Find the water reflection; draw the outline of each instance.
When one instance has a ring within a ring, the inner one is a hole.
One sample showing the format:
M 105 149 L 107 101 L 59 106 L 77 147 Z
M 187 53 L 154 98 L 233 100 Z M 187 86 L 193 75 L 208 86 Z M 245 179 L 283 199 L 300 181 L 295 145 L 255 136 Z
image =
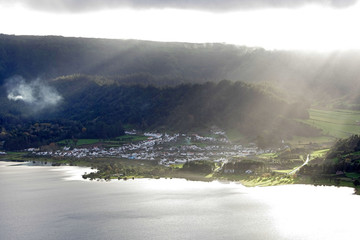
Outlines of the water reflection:
M 124 181 L 96 182 L 82 181 L 81 174 L 92 169 L 66 166 L 55 167 L 16 165 L 10 163 L 0 162 L 0 194 L 2 201 L 0 205 L 0 239 L 147 239 L 271 239 L 334 239 L 355 238 L 357 234 L 356 216 L 360 214 L 359 196 L 354 196 L 352 188 L 319 187 L 299 185 L 259 188 L 247 188 L 236 183 L 206 182 L 195 182 L 182 179 L 144 179 Z
M 252 195 L 264 201 L 270 208 L 270 214 L 273 218 L 274 224 L 278 231 L 285 237 L 289 239 L 341 239 L 352 238 L 357 235 L 355 230 L 358 225 L 356 220 L 360 213 L 360 196 L 353 194 L 354 190 L 351 188 L 343 187 L 339 188 L 335 187 L 318 187 L 307 185 L 291 185 L 287 186 L 282 186 L 263 188 L 256 188 L 252 191 Z
M 55 168 L 50 169 L 52 170 L 50 171 L 57 172 L 58 172 L 63 176 L 62 179 L 68 181 L 91 181 L 86 179 L 85 179 L 81 176 L 87 173 L 97 171 L 88 167 L 82 167 L 64 166 L 59 166 Z

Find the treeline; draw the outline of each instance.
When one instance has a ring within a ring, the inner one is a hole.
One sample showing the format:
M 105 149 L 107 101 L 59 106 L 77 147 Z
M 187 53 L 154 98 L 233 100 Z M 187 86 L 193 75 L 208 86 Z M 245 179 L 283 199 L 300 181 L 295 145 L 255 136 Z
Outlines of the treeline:
M 167 167 L 157 164 L 157 162 L 141 161 L 123 161 L 116 159 L 108 159 L 105 161 L 101 159 L 94 158 L 87 161 L 98 171 L 89 173 L 83 175 L 83 178 L 92 180 L 99 179 L 109 180 L 112 179 L 124 180 L 138 178 L 148 177 L 152 178 L 169 177 L 169 178 L 176 177 L 186 177 L 187 179 L 198 180 L 205 180 L 203 175 L 206 175 L 212 173 L 216 167 L 214 162 L 210 161 L 190 161 L 186 162 L 182 168 Z
M 187 161 L 183 166 L 181 170 L 184 171 L 186 171 L 198 173 L 208 174 L 213 172 L 215 168 L 216 167 L 214 162 L 210 161 L 202 160 L 200 161 Z
M 64 139 L 71 139 L 88 138 L 105 139 L 114 138 L 124 134 L 124 130 L 122 124 L 119 122 L 106 122 L 100 120 L 92 123 L 82 123 L 78 121 L 60 120 L 38 121 L 32 121 L 24 118 L 20 123 L 18 118 L 16 121 L 18 123 L 14 125 L 13 122 L 4 123 L 0 116 L 0 124 L 1 128 L 0 137 L 0 147 L 6 150 L 20 150 L 32 147 L 38 147 L 57 142 Z
M 138 162 L 130 164 L 125 162 L 121 162 L 117 160 L 111 159 L 106 159 L 106 161 L 97 159 L 90 159 L 89 162 L 93 167 L 97 169 L 97 171 L 89 173 L 85 173 L 83 176 L 84 179 L 91 179 L 89 180 L 102 179 L 107 180 L 116 179 L 120 180 L 121 179 L 126 180 L 132 178 L 132 179 L 140 177 L 157 178 L 161 177 L 165 177 L 171 174 L 172 169 L 159 165 L 155 163 L 144 162 L 140 164 Z
M 243 160 L 236 159 L 232 159 L 234 160 L 225 164 L 224 163 L 223 170 L 222 168 L 223 173 L 232 173 L 243 174 L 247 172 L 248 173 L 260 173 L 269 172 L 268 168 L 264 162 L 247 159 L 241 159 Z

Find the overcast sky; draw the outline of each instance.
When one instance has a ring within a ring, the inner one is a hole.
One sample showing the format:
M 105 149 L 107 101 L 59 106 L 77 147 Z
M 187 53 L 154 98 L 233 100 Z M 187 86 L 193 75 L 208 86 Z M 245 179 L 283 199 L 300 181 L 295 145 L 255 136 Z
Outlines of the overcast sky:
M 66 36 L 152 40 L 158 41 L 201 42 L 221 42 L 242 45 L 263 47 L 269 49 L 301 49 L 322 51 L 340 49 L 360 49 L 360 37 L 357 29 L 360 22 L 360 8 L 357 0 L 0 0 L 0 33 L 22 35 L 61 35 Z
M 145 9 L 158 8 L 162 9 L 167 8 L 192 9 L 217 12 L 255 9 L 268 8 L 297 8 L 308 5 L 315 5 L 336 8 L 345 8 L 355 4 L 357 0 L 0 0 L 1 3 L 10 4 L 8 5 L 20 3 L 30 8 L 45 11 L 60 12 L 58 11 L 74 12 L 93 11 L 101 9 L 129 7 L 136 9 Z

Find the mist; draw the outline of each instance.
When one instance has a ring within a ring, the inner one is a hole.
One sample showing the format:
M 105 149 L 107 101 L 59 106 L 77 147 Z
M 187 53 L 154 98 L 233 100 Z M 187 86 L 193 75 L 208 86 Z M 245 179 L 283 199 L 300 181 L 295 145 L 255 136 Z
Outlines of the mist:
M 31 107 L 31 110 L 36 112 L 47 108 L 54 107 L 62 100 L 62 96 L 56 91 L 56 89 L 50 86 L 44 81 L 38 78 L 29 82 L 26 81 L 23 77 L 19 76 L 15 76 L 6 80 L 7 98 L 11 101 L 19 101 L 23 102 Z

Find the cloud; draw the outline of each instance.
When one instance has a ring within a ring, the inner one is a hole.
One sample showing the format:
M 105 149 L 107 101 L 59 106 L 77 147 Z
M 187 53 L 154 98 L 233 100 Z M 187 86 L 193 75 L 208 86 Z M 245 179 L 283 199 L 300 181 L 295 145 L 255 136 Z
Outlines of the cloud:
M 39 79 L 30 82 L 26 82 L 25 79 L 20 76 L 15 76 L 7 80 L 5 85 L 7 90 L 7 98 L 12 101 L 21 101 L 31 106 L 33 111 L 38 111 L 49 107 L 53 107 L 57 105 L 62 99 L 61 95 L 53 88 L 49 86 L 44 82 Z
M 254 9 L 271 8 L 296 8 L 311 4 L 314 4 L 334 8 L 343 8 L 351 6 L 357 3 L 359 0 L 192 0 L 113 0 L 0 0 L 0 3 L 9 4 L 21 3 L 28 7 L 35 9 L 56 12 L 76 12 L 95 11 L 101 9 L 109 9 L 126 7 L 143 9 L 152 8 L 160 9 L 165 8 L 190 9 L 216 12 Z

